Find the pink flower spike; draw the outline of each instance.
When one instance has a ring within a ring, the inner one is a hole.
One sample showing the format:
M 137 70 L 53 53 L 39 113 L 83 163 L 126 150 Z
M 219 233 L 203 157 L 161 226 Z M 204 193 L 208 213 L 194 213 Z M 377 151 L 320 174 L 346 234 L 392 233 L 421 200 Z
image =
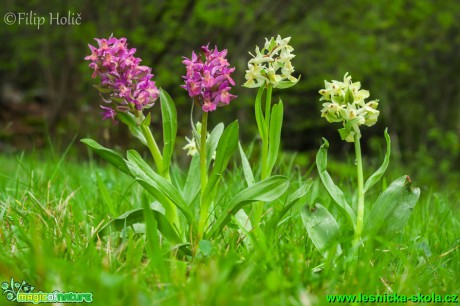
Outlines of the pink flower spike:
M 144 66 L 140 66 L 141 59 L 134 56 L 136 49 L 134 48 L 128 49 L 126 37 L 118 39 L 112 36 L 107 39 L 95 39 L 99 47 L 88 45 L 92 53 L 84 59 L 90 61 L 89 67 L 93 70 L 93 78 L 99 76 L 101 80 L 101 85 L 97 87 L 103 97 L 104 103 L 111 104 L 111 107 L 101 106 L 103 110 L 103 119 L 110 119 L 114 120 L 117 112 L 126 112 L 131 111 L 136 114 L 138 112 L 153 106 L 159 95 L 159 91 L 152 79 L 153 75 L 150 67 Z
M 190 97 L 197 99 L 201 104 L 203 111 L 207 112 L 215 110 L 217 106 L 227 105 L 237 96 L 230 94 L 231 86 L 236 85 L 230 75 L 236 68 L 229 68 L 229 64 L 226 58 L 227 50 L 219 51 L 217 47 L 210 51 L 209 44 L 201 47 L 199 56 L 193 50 L 191 59 L 184 57 L 182 62 L 186 67 L 186 75 L 183 77 L 185 85 L 180 86 L 188 91 Z

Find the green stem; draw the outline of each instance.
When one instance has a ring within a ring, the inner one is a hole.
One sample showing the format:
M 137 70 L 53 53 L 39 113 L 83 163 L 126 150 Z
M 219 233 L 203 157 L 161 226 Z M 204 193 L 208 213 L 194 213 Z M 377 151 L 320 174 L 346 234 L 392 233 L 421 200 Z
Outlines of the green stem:
M 141 124 L 140 128 L 147 142 L 147 145 L 150 151 L 153 158 L 158 171 L 162 176 L 166 176 L 165 175 L 163 167 L 163 159 L 161 153 L 149 127 L 145 125 Z
M 269 147 L 269 139 L 270 123 L 271 107 L 272 89 L 273 89 L 272 85 L 268 84 L 267 87 L 266 99 L 265 108 L 265 115 L 264 113 L 266 130 L 267 131 L 267 135 L 266 139 L 262 139 L 262 154 L 261 175 L 261 180 L 263 180 L 270 176 L 270 173 L 268 173 L 267 163 Z
M 271 106 L 272 92 L 273 88 L 271 84 L 268 84 L 267 87 L 266 99 L 265 110 L 265 117 L 267 129 L 269 127 L 270 121 Z M 267 130 L 268 132 L 268 129 Z
M 208 177 L 207 168 L 206 147 L 207 127 L 208 113 L 203 111 L 201 131 L 200 154 L 200 172 L 201 194 L 200 217 L 199 221 L 198 230 L 199 241 L 203 236 L 207 218 L 208 218 L 209 204 L 205 194 L 205 190 L 207 185 Z
M 169 181 L 171 181 L 169 173 L 169 169 L 163 169 L 163 159 L 161 153 L 157 144 L 149 127 L 145 125 L 141 124 L 140 128 L 147 142 L 147 145 L 150 151 L 153 158 L 159 174 Z M 178 230 L 180 232 L 181 227 L 178 215 L 176 206 L 168 199 L 169 207 L 164 206 L 167 218 Z
M 364 199 L 363 178 L 363 169 L 361 152 L 360 139 L 360 134 L 358 130 L 354 136 L 355 149 L 357 169 L 358 191 L 358 201 L 357 220 L 354 239 L 354 246 L 356 246 L 360 241 L 362 233 L 363 228 L 364 212 L 364 203 L 365 197 Z

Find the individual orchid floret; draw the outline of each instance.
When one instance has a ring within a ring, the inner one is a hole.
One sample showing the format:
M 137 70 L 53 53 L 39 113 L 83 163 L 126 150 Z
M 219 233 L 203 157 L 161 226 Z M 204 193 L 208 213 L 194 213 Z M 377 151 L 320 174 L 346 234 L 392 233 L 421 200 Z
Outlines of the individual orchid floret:
M 185 137 L 187 143 L 183 148 L 183 150 L 186 150 L 188 156 L 193 156 L 197 154 L 198 152 L 198 148 L 195 137 L 193 137 L 190 139 L 187 137 Z M 195 124 L 195 128 L 198 134 L 201 134 L 202 125 L 200 121 Z M 212 156 L 211 159 L 214 160 L 216 155 L 216 152 L 214 151 Z M 207 133 L 207 138 L 211 137 L 210 136 L 210 135 L 211 134 Z
M 248 69 L 245 76 L 246 80 L 245 84 L 243 86 L 250 88 L 260 87 L 264 84 L 269 84 L 275 88 L 287 88 L 296 84 L 300 78 L 295 78 L 292 74 L 295 70 L 290 60 L 296 56 L 292 52 L 294 49 L 288 44 L 291 38 L 289 37 L 283 39 L 279 34 L 275 40 L 272 36 L 271 40 L 266 39 L 266 43 L 261 51 L 257 46 L 254 55 L 250 53 L 253 58 L 248 61 Z
M 202 107 L 203 111 L 208 112 L 216 110 L 217 106 L 221 106 L 228 105 L 236 96 L 230 93 L 231 88 L 236 84 L 230 76 L 236 68 L 229 68 L 230 65 L 226 58 L 227 50 L 218 51 L 217 47 L 210 51 L 209 44 L 206 46 L 202 46 L 199 55 L 193 52 L 190 59 L 185 57 L 183 61 L 186 67 L 186 74 L 183 78 L 185 82 L 181 87 L 186 89 L 191 97 Z
M 380 112 L 377 110 L 378 104 L 378 100 L 373 100 L 368 102 L 364 101 L 370 96 L 369 91 L 361 89 L 361 82 L 352 82 L 351 76 L 346 73 L 343 82 L 334 80 L 330 82 L 325 80 L 325 88 L 318 91 L 321 95 L 320 101 L 326 101 L 322 106 L 321 117 L 323 117 L 329 122 L 343 122 L 344 128 L 339 130 L 342 138 L 348 142 L 354 142 L 354 136 L 359 133 L 359 125 L 373 126 L 376 123 Z
M 114 119 L 118 112 L 131 112 L 138 116 L 144 110 L 153 106 L 159 95 L 159 91 L 152 79 L 153 75 L 150 67 L 138 65 L 142 60 L 133 56 L 137 49 L 128 48 L 126 37 L 118 39 L 112 36 L 107 39 L 95 39 L 99 45 L 96 47 L 88 44 L 92 54 L 84 58 L 92 62 L 88 66 L 93 69 L 93 78 L 99 76 L 101 81 L 100 85 L 95 86 L 100 92 L 102 99 L 105 104 L 101 106 L 103 119 Z

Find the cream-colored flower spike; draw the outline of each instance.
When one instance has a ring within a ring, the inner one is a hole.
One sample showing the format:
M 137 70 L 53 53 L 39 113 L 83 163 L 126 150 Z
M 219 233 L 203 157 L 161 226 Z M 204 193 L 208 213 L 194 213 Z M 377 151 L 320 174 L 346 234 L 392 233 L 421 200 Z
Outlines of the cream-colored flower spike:
M 275 88 L 287 88 L 293 86 L 298 82 L 299 79 L 291 75 L 295 70 L 290 60 L 296 56 L 292 52 L 294 49 L 289 44 L 291 37 L 283 38 L 279 34 L 276 39 L 272 37 L 269 41 L 267 38 L 263 49 L 261 50 L 256 45 L 255 55 L 250 53 L 253 58 L 248 61 L 248 69 L 245 76 L 246 80 L 243 86 L 250 88 L 254 88 L 262 86 L 264 83 L 272 86 Z
M 378 100 L 374 100 L 367 102 L 365 101 L 370 95 L 369 91 L 361 89 L 361 82 L 352 82 L 351 76 L 346 73 L 342 82 L 334 80 L 330 82 L 325 81 L 325 88 L 318 91 L 322 95 L 319 101 L 326 101 L 321 112 L 321 117 L 323 117 L 329 122 L 343 122 L 344 128 L 339 129 L 342 139 L 348 142 L 354 142 L 354 138 L 355 134 L 360 134 L 359 125 L 373 126 L 376 123 L 380 112 L 377 110 L 378 104 Z

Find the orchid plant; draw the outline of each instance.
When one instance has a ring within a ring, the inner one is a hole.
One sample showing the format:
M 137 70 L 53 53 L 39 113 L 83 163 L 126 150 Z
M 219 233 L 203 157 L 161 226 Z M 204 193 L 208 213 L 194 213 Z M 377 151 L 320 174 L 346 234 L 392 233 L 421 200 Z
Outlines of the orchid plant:
M 103 158 L 140 183 L 155 199 L 154 203 L 142 202 L 142 208 L 135 209 L 109 221 L 96 231 L 95 237 L 102 237 L 112 232 L 121 230 L 139 223 L 144 223 L 148 242 L 147 251 L 161 270 L 164 265 L 159 245 L 165 240 L 175 249 L 180 249 L 181 253 L 191 255 L 199 253 L 203 248 L 209 248 L 209 239 L 217 237 L 244 205 L 260 201 L 272 201 L 285 193 L 289 186 L 289 181 L 286 177 L 274 176 L 241 190 L 230 199 L 224 199 L 216 196 L 218 190 L 217 186 L 221 180 L 229 162 L 238 145 L 238 120 L 225 127 L 221 122 L 208 134 L 208 112 L 216 111 L 218 107 L 228 105 L 237 97 L 229 92 L 235 84 L 231 76 L 235 69 L 230 67 L 227 58 L 227 50 L 210 49 L 208 45 L 202 47 L 199 53 L 193 52 L 191 58 L 184 58 L 183 62 L 186 68 L 183 87 L 192 99 L 192 117 L 194 104 L 202 109 L 201 122 L 196 126 L 192 123 L 193 135 L 186 147 L 192 158 L 184 185 L 172 178 L 170 170 L 177 130 L 177 114 L 173 100 L 165 91 L 156 87 L 150 67 L 140 65 L 141 59 L 134 56 L 136 50 L 128 48 L 127 39 L 111 37 L 107 39 L 96 39 L 98 46 L 89 45 L 92 54 L 84 58 L 90 61 L 89 67 L 93 69 L 93 77 L 100 77 L 100 85 L 95 86 L 101 94 L 103 119 L 109 119 L 115 122 L 119 121 L 127 125 L 134 136 L 149 149 L 156 167 L 152 167 L 136 150 L 128 150 L 125 158 L 114 150 L 104 147 L 92 139 L 81 140 Z M 163 133 L 162 151 L 150 128 L 151 117 L 150 112 L 158 98 L 161 105 L 161 113 Z
M 272 105 L 272 94 L 273 88 L 283 89 L 294 86 L 300 79 L 293 76 L 294 68 L 290 60 L 296 56 L 292 53 L 294 49 L 289 44 L 291 37 L 283 38 L 279 35 L 275 38 L 266 39 L 265 46 L 261 49 L 256 45 L 255 55 L 249 53 L 252 57 L 248 63 L 248 69 L 245 76 L 246 81 L 243 86 L 250 88 L 259 88 L 255 102 L 255 116 L 262 144 L 261 152 L 260 177 L 262 181 L 270 176 L 277 161 L 281 138 L 281 133 L 283 118 L 283 103 L 281 98 L 277 104 Z M 261 221 L 264 210 L 264 203 L 259 203 L 254 206 L 253 215 L 253 219 L 254 225 L 258 225 Z M 265 112 L 262 107 L 262 101 L 265 90 Z M 243 151 L 241 150 L 242 157 L 246 158 Z
M 378 106 L 378 100 L 365 101 L 370 95 L 369 91 L 361 89 L 361 82 L 352 82 L 352 78 L 346 73 L 342 82 L 334 80 L 330 82 L 325 81 L 325 88 L 318 91 L 321 95 L 320 101 L 324 101 L 321 116 L 331 123 L 340 122 L 344 126 L 338 130 L 342 139 L 348 142 L 354 143 L 356 160 L 357 176 L 357 202 L 354 209 L 348 203 L 345 195 L 333 181 L 327 170 L 327 151 L 329 144 L 327 140 L 323 138 L 324 143 L 317 154 L 316 163 L 319 175 L 323 184 L 348 223 L 340 226 L 337 221 L 325 207 L 318 203 L 302 211 L 302 218 L 309 235 L 316 247 L 326 256 L 332 248 L 334 255 L 342 253 L 341 242 L 350 228 L 353 235 L 351 256 L 355 259 L 355 252 L 363 242 L 363 236 L 370 237 L 374 235 L 381 235 L 392 236 L 402 230 L 419 198 L 420 190 L 413 187 L 409 176 L 405 175 L 391 183 L 389 187 L 380 195 L 371 207 L 366 207 L 365 194 L 383 177 L 389 163 L 391 148 L 390 137 L 386 129 L 384 133 L 387 149 L 382 165 L 364 183 L 363 166 L 360 143 L 362 125 L 371 126 L 376 123 L 379 115 Z
M 92 53 L 85 58 L 93 72 L 93 78 L 99 77 L 101 83 L 95 86 L 101 97 L 102 119 L 126 124 L 130 131 L 149 151 L 153 162 L 153 166 L 134 150 L 128 150 L 125 156 L 90 139 L 81 140 L 103 158 L 134 179 L 153 197 L 153 201 L 142 201 L 142 207 L 127 212 L 102 225 L 95 232 L 95 238 L 117 232 L 141 223 L 146 225 L 139 233 L 146 233 L 147 251 L 158 270 L 165 271 L 161 245 L 165 244 L 178 253 L 189 256 L 207 253 L 212 246 L 211 240 L 221 235 L 229 222 L 233 220 L 245 234 L 255 236 L 259 245 L 264 245 L 265 237 L 260 227 L 266 202 L 279 203 L 266 222 L 265 233 L 271 234 L 290 209 L 308 195 L 313 181 L 298 180 L 298 189 L 292 190 L 288 177 L 272 174 L 279 153 L 283 115 L 283 102 L 272 105 L 272 90 L 292 87 L 300 79 L 293 76 L 294 68 L 291 61 L 295 56 L 287 38 L 268 38 L 262 50 L 257 47 L 249 62 L 244 87 L 259 88 L 255 102 L 255 116 L 262 143 L 261 148 L 260 179 L 256 179 L 248 159 L 238 140 L 239 125 L 237 119 L 226 127 L 220 122 L 208 133 L 208 115 L 219 108 L 228 105 L 238 97 L 230 92 L 235 85 L 232 75 L 234 71 L 227 58 L 228 51 L 203 45 L 198 53 L 193 51 L 190 58 L 183 57 L 186 72 L 183 86 L 191 99 L 191 137 L 184 148 L 191 157 L 190 165 L 185 178 L 180 180 L 171 168 L 178 125 L 175 105 L 171 97 L 154 83 L 151 67 L 140 65 L 142 59 L 135 57 L 136 49 L 128 47 L 127 39 L 111 37 L 107 39 L 96 39 L 97 46 L 88 45 Z M 382 177 L 389 163 L 390 151 L 390 138 L 385 130 L 387 149 L 382 166 L 364 182 L 360 142 L 362 125 L 373 126 L 379 117 L 378 100 L 366 101 L 371 94 L 346 74 L 343 81 L 325 82 L 325 89 L 320 90 L 323 105 L 322 116 L 329 122 L 341 122 L 344 126 L 338 130 L 342 139 L 355 145 L 357 172 L 357 204 L 355 210 L 349 205 L 343 192 L 335 185 L 326 169 L 328 143 L 325 139 L 317 155 L 316 162 L 320 179 L 348 222 L 341 226 L 328 210 L 321 204 L 302 210 L 302 220 L 313 243 L 326 256 L 332 250 L 334 255 L 342 252 L 341 242 L 346 233 L 353 233 L 353 251 L 362 243 L 364 234 L 394 234 L 402 229 L 418 199 L 420 191 L 413 187 L 408 176 L 404 176 L 392 183 L 370 208 L 366 206 L 365 195 Z M 247 186 L 229 196 L 224 196 L 227 187 L 222 182 L 229 162 L 238 147 L 241 157 L 242 168 Z M 151 129 L 151 112 L 159 99 L 162 123 L 162 142 L 156 140 Z M 194 106 L 200 107 L 200 121 L 194 124 Z M 251 219 L 243 208 L 253 203 Z

